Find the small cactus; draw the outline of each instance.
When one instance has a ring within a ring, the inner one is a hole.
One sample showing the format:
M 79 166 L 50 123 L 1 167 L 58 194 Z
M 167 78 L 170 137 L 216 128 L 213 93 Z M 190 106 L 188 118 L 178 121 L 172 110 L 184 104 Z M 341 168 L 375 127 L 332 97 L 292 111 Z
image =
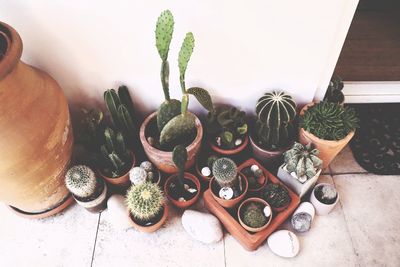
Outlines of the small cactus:
M 148 222 L 155 218 L 159 214 L 162 209 L 164 201 L 162 193 L 158 186 L 156 184 L 148 183 L 143 183 L 136 186 L 132 186 L 128 191 L 126 197 L 126 204 L 133 218 L 142 222 Z
M 264 215 L 263 208 L 259 205 L 255 203 L 251 203 L 244 207 L 243 214 L 243 223 L 244 223 L 250 227 L 255 228 L 259 228 L 263 226 L 267 223 L 267 217 Z
M 331 78 L 329 85 L 323 100 L 329 102 L 340 104 L 342 104 L 343 103 L 345 98 L 343 93 L 342 90 L 344 86 L 343 81 L 341 77 L 337 75 L 333 75 Z
M 207 160 L 207 165 L 211 170 L 213 166 L 215 161 L 218 159 L 218 156 L 214 155 L 212 155 L 208 157 Z
M 237 167 L 234 161 L 228 158 L 220 158 L 216 160 L 215 161 L 213 165 L 212 171 L 217 182 L 221 187 L 230 187 L 232 188 L 237 185 L 237 184 L 239 180 L 238 178 Z
M 286 188 L 279 184 L 275 184 L 271 183 L 269 185 L 268 183 L 262 195 L 263 199 L 269 203 L 273 208 L 281 208 L 286 206 L 290 203 L 291 199 L 289 193 Z
M 187 156 L 187 151 L 185 147 L 181 145 L 179 145 L 175 147 L 173 151 L 173 161 L 175 165 L 178 169 L 178 179 L 181 192 L 183 192 L 184 188 L 184 177 L 185 165 L 187 161 L 188 155 Z
M 142 183 L 146 182 L 147 177 L 147 173 L 144 168 L 140 167 L 135 167 L 130 170 L 129 175 L 130 180 L 134 185 L 138 185 Z
M 95 109 L 86 110 L 84 109 L 82 110 L 83 116 L 81 123 L 81 129 L 83 129 L 79 132 L 78 139 L 77 143 L 82 143 L 88 151 L 95 152 L 98 148 L 101 143 L 102 137 L 101 130 L 103 127 L 103 112 L 100 110 L 95 108 Z
M 95 193 L 97 182 L 95 174 L 88 166 L 82 165 L 77 165 L 70 168 L 67 172 L 65 176 L 65 183 L 70 192 L 76 196 L 82 198 L 86 198 L 91 196 Z
M 317 187 L 315 191 L 315 194 L 318 200 L 325 204 L 333 204 L 336 200 L 337 196 L 337 192 L 335 188 L 333 186 L 329 185 L 323 185 L 318 187 Z

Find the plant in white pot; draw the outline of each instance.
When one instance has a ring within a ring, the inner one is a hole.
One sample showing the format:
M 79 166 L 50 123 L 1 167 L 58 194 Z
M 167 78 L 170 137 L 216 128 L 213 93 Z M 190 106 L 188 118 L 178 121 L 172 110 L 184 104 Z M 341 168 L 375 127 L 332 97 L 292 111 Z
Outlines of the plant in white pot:
M 314 205 L 315 209 L 317 215 L 326 215 L 330 213 L 338 202 L 339 200 L 339 195 L 337 191 L 333 185 L 326 183 L 322 183 L 315 186 L 310 197 L 310 202 Z
M 319 151 L 311 146 L 311 144 L 305 145 L 295 142 L 292 148 L 284 153 L 284 163 L 279 167 L 278 172 L 278 178 L 289 187 L 297 194 L 302 197 L 314 186 L 321 172 L 322 160 L 318 157 Z

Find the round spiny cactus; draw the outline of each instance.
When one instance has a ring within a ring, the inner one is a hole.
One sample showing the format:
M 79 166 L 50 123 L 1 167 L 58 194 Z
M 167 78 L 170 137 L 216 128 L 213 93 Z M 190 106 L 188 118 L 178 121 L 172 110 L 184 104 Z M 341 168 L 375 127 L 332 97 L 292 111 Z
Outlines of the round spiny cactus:
M 264 200 L 268 202 L 273 208 L 281 208 L 286 206 L 290 203 L 291 199 L 289 193 L 286 188 L 279 184 L 275 184 L 271 183 L 266 186 L 262 196 Z
M 157 216 L 161 210 L 163 206 L 163 196 L 161 191 L 156 184 L 149 183 L 145 182 L 136 186 L 132 186 L 128 191 L 126 197 L 126 203 L 129 210 L 134 218 L 143 221 L 149 221 Z
M 78 165 L 70 168 L 65 176 L 65 183 L 70 192 L 76 196 L 82 198 L 86 198 L 90 196 L 95 192 L 97 183 L 95 174 L 88 166 L 82 165 Z
M 234 161 L 228 158 L 220 158 L 216 160 L 215 161 L 213 165 L 212 171 L 218 184 L 222 187 L 234 187 L 238 180 L 237 176 L 237 167 Z
M 251 203 L 245 207 L 243 213 L 243 222 L 250 227 L 255 228 L 259 228 L 263 226 L 267 223 L 267 218 L 264 214 L 263 209 L 258 205 L 254 203 Z

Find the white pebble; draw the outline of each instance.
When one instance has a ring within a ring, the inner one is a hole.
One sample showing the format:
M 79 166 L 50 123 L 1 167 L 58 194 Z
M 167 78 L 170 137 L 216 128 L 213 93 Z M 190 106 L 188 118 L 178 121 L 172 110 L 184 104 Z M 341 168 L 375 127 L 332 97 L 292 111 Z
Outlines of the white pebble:
M 202 175 L 206 177 L 209 177 L 211 175 L 211 171 L 209 167 L 203 167 L 201 171 Z
M 232 199 L 233 195 L 234 192 L 233 192 L 232 188 L 228 187 L 224 187 L 220 189 L 219 193 L 219 197 L 223 199 L 228 200 Z
M 239 138 L 235 140 L 235 146 L 240 146 L 242 143 L 243 142 L 242 139 Z
M 254 163 L 251 167 L 251 170 L 254 174 L 259 168 L 259 166 L 255 164 Z
M 272 213 L 272 211 L 270 207 L 271 206 L 265 206 L 265 208 L 263 210 L 264 214 L 266 217 L 270 217 Z
M 141 167 L 147 172 L 153 171 L 153 164 L 149 161 L 144 161 L 140 164 L 140 168 Z
M 196 193 L 197 191 L 197 189 L 193 188 L 189 188 L 187 191 L 191 193 Z
M 186 199 L 182 197 L 181 197 L 177 200 L 180 202 L 186 202 Z

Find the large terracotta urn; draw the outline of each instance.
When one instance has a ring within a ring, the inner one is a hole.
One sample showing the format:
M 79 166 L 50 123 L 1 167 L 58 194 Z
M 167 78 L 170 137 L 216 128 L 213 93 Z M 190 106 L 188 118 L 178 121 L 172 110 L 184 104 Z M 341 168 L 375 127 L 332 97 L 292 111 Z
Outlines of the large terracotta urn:
M 13 209 L 26 216 L 43 217 L 53 214 L 66 207 L 70 202 L 70 195 L 64 184 L 64 174 L 70 162 L 73 140 L 68 107 L 66 99 L 60 87 L 54 79 L 44 72 L 24 63 L 20 59 L 22 51 L 22 42 L 17 32 L 8 25 L 0 22 L 0 201 L 10 205 Z

